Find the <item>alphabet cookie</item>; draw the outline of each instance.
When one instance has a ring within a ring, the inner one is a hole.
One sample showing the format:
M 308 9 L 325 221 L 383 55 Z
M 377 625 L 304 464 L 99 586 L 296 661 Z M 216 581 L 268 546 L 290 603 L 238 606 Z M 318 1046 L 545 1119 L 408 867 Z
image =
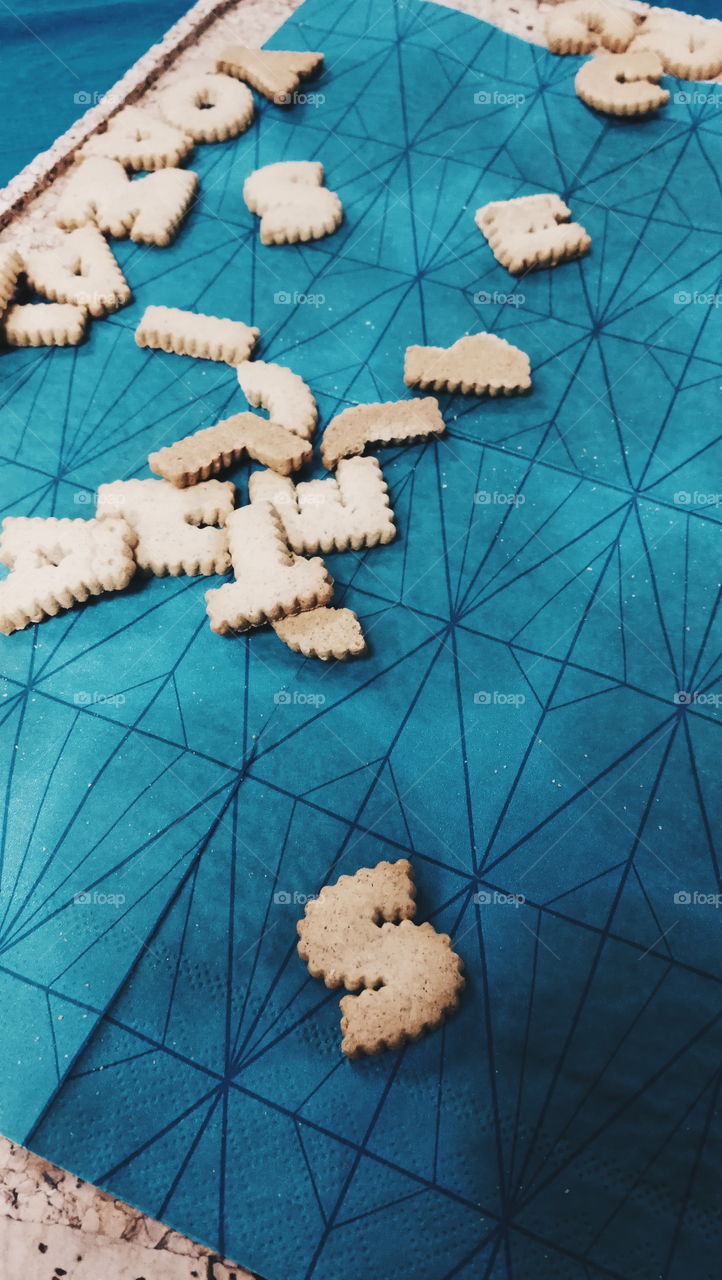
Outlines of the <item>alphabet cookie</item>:
M 349 995 L 340 999 L 342 1050 L 351 1059 L 401 1047 L 436 1028 L 457 1008 L 464 983 L 462 959 L 452 950 L 449 936 L 437 933 L 430 923 L 418 925 L 411 921 L 416 909 L 413 870 L 407 859 L 394 863 L 384 862 L 341 877 L 335 884 L 324 886 L 317 898 L 306 905 L 304 918 L 298 923 L 298 951 L 313 977 L 322 979 L 328 988 L 343 986 L 353 993 L 364 987 L 360 995 Z
M 502 201 L 492 202 L 478 209 L 475 215 L 476 224 L 487 240 L 497 260 L 512 274 L 556 265 L 585 254 L 591 243 L 591 238 L 580 224 L 568 221 L 572 213 L 556 193 L 540 193 Z
M 460 338 L 448 348 L 431 346 L 411 346 L 406 349 L 404 368 L 405 385 L 438 391 L 459 392 L 465 395 L 510 395 L 526 391 L 531 387 L 530 362 L 526 353 L 500 337 L 489 333 L 481 333 Z
M 396 535 L 393 514 L 389 505 L 388 490 L 378 461 L 375 457 L 341 459 L 335 478 L 313 480 L 295 485 L 292 480 L 267 471 L 254 472 L 249 478 L 250 501 L 268 501 L 273 505 L 282 522 L 290 546 L 297 554 L 308 553 L 353 550 L 389 543 Z
M 88 311 L 83 307 L 71 304 L 41 302 L 30 304 L 16 304 L 10 307 L 2 323 L 2 332 L 7 344 L 12 347 L 69 346 L 80 344 L 85 334 L 88 320 Z
M 366 642 L 357 615 L 350 609 L 324 606 L 301 613 L 287 616 L 272 623 L 276 635 L 292 650 L 300 653 L 305 657 L 313 657 L 325 661 L 334 660 L 345 660 L 363 654 L 366 650 Z
M 717 78 L 722 70 L 722 28 L 719 24 L 668 9 L 657 12 L 651 9 L 630 48 L 630 52 L 651 51 L 658 55 L 666 73 L 684 79 L 705 80 Z
M 238 381 L 251 406 L 266 408 L 272 420 L 307 440 L 313 435 L 318 419 L 318 412 L 315 400 L 309 388 L 301 377 L 288 368 L 277 364 L 260 361 L 245 361 L 237 366 Z
M 218 142 L 237 136 L 246 130 L 252 122 L 255 111 L 253 97 L 247 86 L 225 75 L 210 73 L 200 73 L 177 81 L 160 93 L 158 103 L 159 110 L 165 121 L 188 135 L 196 142 Z
M 137 345 L 235 365 L 247 359 L 260 335 L 260 331 L 242 322 L 164 306 L 150 305 L 146 309 L 137 328 L 135 337 Z
M 71 229 L 93 222 L 101 232 L 120 238 L 130 237 L 134 242 L 164 246 L 170 243 L 191 203 L 197 186 L 197 176 L 194 172 L 176 168 L 166 168 L 134 180 L 129 178 L 123 166 L 116 160 L 98 156 L 86 160 L 75 169 L 58 203 L 56 221 L 62 228 Z
M 446 429 L 437 401 L 433 396 L 420 399 L 352 406 L 336 416 L 326 427 L 321 444 L 322 461 L 328 470 L 332 470 L 341 458 L 361 454 L 367 444 L 404 444 L 441 435 Z
M 253 172 L 244 182 L 243 197 L 249 210 L 261 217 L 260 237 L 263 244 L 283 244 L 320 238 L 335 232 L 343 219 L 343 209 L 338 196 L 324 187 L 324 166 L 318 161 L 284 161 L 265 166 Z
M 4 520 L 0 542 L 0 560 L 11 568 L 11 574 L 0 583 L 0 633 L 7 635 L 86 600 L 89 596 L 123 589 L 134 575 L 136 565 L 132 551 L 136 537 L 123 519 L 96 520 L 43 518 L 39 517 L 9 517 Z
M 644 116 L 666 104 L 670 92 L 657 84 L 663 73 L 662 62 L 656 53 L 643 51 L 618 54 L 600 54 L 582 65 L 575 76 L 575 89 L 578 96 L 588 105 L 605 114 L 627 117 Z
M 606 0 L 567 0 L 547 16 L 545 27 L 548 46 L 551 52 L 559 54 L 583 54 L 591 52 L 600 43 L 611 52 L 623 52 L 635 35 L 637 26 L 634 14 Z
M 55 302 L 69 303 L 84 307 L 94 316 L 98 317 L 124 306 L 131 299 L 131 291 L 113 254 L 100 231 L 94 226 L 88 225 L 66 234 L 55 248 L 28 251 L 25 256 L 25 270 L 29 283 L 39 293 Z
M 323 62 L 324 54 L 316 52 L 274 51 L 254 49 L 240 45 L 231 45 L 222 50 L 216 65 L 218 71 L 245 81 L 270 100 L 280 105 L 286 104 L 290 101 L 301 80 L 310 77 Z
M 235 488 L 232 483 L 213 480 L 182 490 L 163 480 L 132 479 L 115 481 L 99 486 L 97 498 L 97 519 L 122 516 L 137 536 L 135 555 L 138 566 L 158 576 L 187 574 L 195 576 L 226 573 L 230 565 L 227 536 L 224 525 L 234 508 Z
M 289 551 L 280 521 L 270 503 L 259 502 L 235 510 L 226 521 L 231 559 L 236 581 L 208 591 L 205 596 L 211 629 L 218 634 L 244 630 L 329 603 L 333 590 L 333 583 L 321 558 L 303 559 Z
M 15 250 L 6 248 L 0 246 L 0 318 L 4 315 L 10 304 L 14 294 L 18 279 L 23 269 L 23 262 L 21 257 Z
M 135 170 L 154 170 L 166 167 L 177 167 L 193 148 L 193 139 L 188 134 L 136 107 L 127 106 L 111 118 L 105 131 L 92 135 L 77 152 L 78 159 L 96 156 L 105 156 L 116 160 L 126 167 Z
M 201 430 L 150 455 L 148 461 L 150 469 L 179 487 L 194 485 L 247 456 L 287 476 L 310 459 L 313 450 L 309 444 L 277 424 L 249 412 L 237 414 L 210 427 Z

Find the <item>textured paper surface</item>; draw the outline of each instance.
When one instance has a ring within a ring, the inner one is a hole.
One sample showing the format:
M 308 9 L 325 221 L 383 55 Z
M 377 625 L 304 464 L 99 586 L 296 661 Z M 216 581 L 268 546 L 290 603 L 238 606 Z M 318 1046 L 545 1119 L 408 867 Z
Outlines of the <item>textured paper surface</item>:
M 532 396 L 500 402 L 443 399 L 451 434 L 436 443 L 381 453 L 401 536 L 386 548 L 327 558 L 342 602 L 357 610 L 372 645 L 368 660 L 326 670 L 285 650 L 271 633 L 225 643 L 207 630 L 201 597 L 209 582 L 155 581 L 4 642 L 7 920 L 3 930 L 2 1128 L 45 1154 L 270 1277 L 355 1280 L 361 1271 L 405 1277 L 558 1277 L 714 1274 L 719 1242 L 714 1105 L 720 969 L 716 894 L 719 624 L 719 353 L 713 300 L 719 274 L 719 117 L 709 102 L 676 100 L 644 125 L 601 121 L 574 98 L 575 59 L 557 59 L 458 14 L 417 3 L 391 9 L 379 0 L 347 10 L 310 0 L 271 44 L 324 49 L 329 69 L 312 88 L 326 99 L 282 113 L 268 104 L 243 139 L 196 152 L 203 202 L 169 250 L 115 246 L 137 301 L 101 323 L 77 352 L 17 352 L 2 359 L 4 511 L 76 515 L 99 482 L 143 474 L 146 452 L 245 406 L 232 371 L 135 349 L 131 332 L 149 301 L 239 316 L 262 329 L 261 358 L 289 363 L 317 393 L 323 422 L 352 402 L 401 397 L 407 343 L 446 345 L 465 332 L 487 327 L 530 352 L 535 380 Z M 400 855 L 414 858 L 422 917 L 453 933 L 470 979 L 461 1010 L 444 1031 L 399 1054 L 356 1065 L 340 1059 L 337 996 L 309 979 L 293 951 L 303 897 L 337 874 Z M 518 282 L 497 265 L 472 220 L 479 204 L 536 190 L 558 190 L 594 239 L 589 258 Z M 273 160 L 320 157 L 347 218 L 336 236 L 305 247 L 262 249 L 240 193 L 247 172 Z M 69 901 L 90 885 L 127 903 Z

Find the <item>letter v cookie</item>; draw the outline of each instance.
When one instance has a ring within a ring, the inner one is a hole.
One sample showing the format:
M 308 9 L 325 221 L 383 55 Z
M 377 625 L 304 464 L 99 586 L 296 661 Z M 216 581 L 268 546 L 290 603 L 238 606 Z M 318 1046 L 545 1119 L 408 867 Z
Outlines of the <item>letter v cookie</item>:
M 95 226 L 86 226 L 66 234 L 55 248 L 28 251 L 25 256 L 25 270 L 29 283 L 39 293 L 55 302 L 70 303 L 84 307 L 94 316 L 98 317 L 125 305 L 131 299 L 131 291 L 113 254 L 100 231 Z
M 197 185 L 197 175 L 193 172 L 176 168 L 166 168 L 134 180 L 129 178 L 123 166 L 116 160 L 98 156 L 86 160 L 75 168 L 57 206 L 56 223 L 67 230 L 93 222 L 101 232 L 120 238 L 130 237 L 134 242 L 164 246 L 171 242 L 193 198 Z
M 254 49 L 240 45 L 231 45 L 222 50 L 216 65 L 218 71 L 245 81 L 270 100 L 280 105 L 289 103 L 301 80 L 310 77 L 323 62 L 324 54 L 317 52 L 273 51 Z
M 531 385 L 530 362 L 526 353 L 500 337 L 489 333 L 481 333 L 460 338 L 448 348 L 431 346 L 411 346 L 406 349 L 404 368 L 405 385 L 438 391 L 459 392 L 465 395 L 510 395 L 529 390 Z
M 261 502 L 234 510 L 226 522 L 232 565 L 236 581 L 208 591 L 205 596 L 211 629 L 218 634 L 246 630 L 283 617 L 327 604 L 332 597 L 333 583 L 321 558 L 302 559 L 288 549 L 280 520 L 269 503 Z
M 389 505 L 388 491 L 378 460 L 373 457 L 355 457 L 339 461 L 336 477 L 312 480 L 295 485 L 291 479 L 266 471 L 255 472 L 249 478 L 249 494 L 252 501 L 270 501 L 282 521 L 289 544 L 296 554 L 353 550 L 389 543 L 396 535 L 393 514 Z
M 502 201 L 492 202 L 478 209 L 475 215 L 476 224 L 487 240 L 497 260 L 512 274 L 556 265 L 584 254 L 591 244 L 591 238 L 580 224 L 567 221 L 571 217 L 570 210 L 556 193 L 540 193 Z
M 133 553 L 135 535 L 123 519 L 102 520 L 64 519 L 33 517 L 9 517 L 4 520 L 0 543 L 0 560 L 11 568 L 11 574 L 0 583 L 0 632 L 7 635 L 86 600 L 89 596 L 123 589 L 134 574 L 136 565 Z
M 83 159 L 90 156 L 105 156 L 116 160 L 126 167 L 136 170 L 156 170 L 168 166 L 177 167 L 193 148 L 193 140 L 188 134 L 136 107 L 127 106 L 111 118 L 105 131 L 92 135 L 77 153 L 77 159 Z
M 317 898 L 306 905 L 304 918 L 298 923 L 298 951 L 313 977 L 322 978 L 327 987 L 345 986 L 350 992 L 365 988 L 360 995 L 344 996 L 340 1002 L 343 1052 L 351 1058 L 397 1048 L 440 1026 L 445 1017 L 457 1008 L 464 981 L 461 958 L 452 950 L 449 936 L 437 933 L 431 924 L 416 925 L 411 918 L 415 913 L 415 891 L 412 866 L 406 859 L 394 863 L 384 862 L 341 877 L 334 885 L 324 887 Z
M 234 509 L 235 489 L 233 483 L 210 480 L 187 489 L 179 489 L 164 480 L 146 479 L 119 480 L 101 485 L 98 490 L 96 515 L 100 519 L 121 515 L 133 530 L 137 539 L 135 555 L 138 566 L 158 576 L 173 575 L 209 575 L 228 572 L 230 560 L 225 522 Z

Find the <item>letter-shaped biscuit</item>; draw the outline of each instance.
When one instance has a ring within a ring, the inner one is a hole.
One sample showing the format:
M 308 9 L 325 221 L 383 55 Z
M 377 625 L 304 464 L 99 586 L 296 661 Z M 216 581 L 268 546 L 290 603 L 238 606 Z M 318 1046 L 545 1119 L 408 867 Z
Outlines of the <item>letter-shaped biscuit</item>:
M 135 556 L 138 566 L 158 576 L 173 575 L 208 575 L 227 572 L 230 562 L 226 529 L 209 526 L 223 525 L 234 508 L 235 488 L 232 483 L 213 480 L 182 490 L 163 480 L 133 479 L 126 481 L 120 480 L 100 485 L 97 497 L 97 517 L 101 519 L 116 516 L 123 517 L 137 536 Z
M 547 16 L 545 28 L 549 50 L 558 54 L 583 54 L 591 52 L 600 43 L 611 52 L 624 52 L 638 29 L 634 14 L 606 0 L 567 0 L 564 4 L 558 6 Z
M 8 517 L 3 522 L 3 530 L 0 536 L 0 560 L 11 568 L 11 574 L 0 583 L 0 632 L 7 635 L 86 600 L 89 596 L 123 589 L 133 576 L 136 566 L 132 549 L 135 543 L 135 535 L 123 519 L 96 520 L 43 518 L 39 517 Z
M 388 491 L 378 460 L 373 457 L 355 457 L 339 461 L 336 477 L 293 485 L 293 481 L 269 471 L 254 472 L 249 479 L 249 494 L 252 501 L 270 501 L 282 521 L 289 544 L 294 552 L 301 554 L 359 549 L 388 543 L 397 535 L 389 503 Z
M 662 62 L 656 53 L 644 51 L 619 54 L 599 54 L 582 65 L 575 76 L 575 89 L 578 96 L 590 106 L 603 113 L 623 117 L 646 115 L 667 103 L 670 94 L 657 83 L 663 72 Z
M 492 202 L 478 209 L 475 216 L 476 224 L 487 240 L 497 260 L 512 274 L 550 266 L 578 257 L 585 253 L 591 244 L 591 238 L 580 224 L 567 221 L 571 216 L 570 210 L 556 193 L 541 193 L 502 201 Z
M 366 642 L 357 616 L 352 610 L 345 608 L 321 607 L 274 621 L 272 625 L 277 636 L 292 650 L 300 653 L 305 657 L 313 657 L 326 661 L 331 659 L 342 660 L 363 654 L 366 649 Z
M 247 86 L 225 75 L 213 73 L 200 73 L 182 78 L 160 92 L 158 103 L 159 112 L 167 122 L 189 135 L 197 142 L 219 142 L 239 135 L 249 127 L 255 112 L 253 97 Z
M 95 226 L 89 225 L 66 234 L 56 248 L 29 250 L 25 256 L 25 269 L 29 283 L 39 293 L 55 302 L 70 303 L 84 307 L 94 316 L 100 316 L 124 306 L 131 298 L 131 291 L 113 254 L 100 231 Z
M 260 335 L 260 331 L 240 321 L 206 315 L 181 309 L 150 304 L 146 309 L 137 328 L 135 337 L 137 345 L 235 365 L 247 358 Z
M 236 581 L 208 591 L 205 596 L 211 629 L 218 634 L 244 630 L 329 603 L 333 590 L 333 583 L 321 558 L 305 559 L 298 557 L 288 549 L 280 520 L 270 504 L 261 502 L 234 510 L 226 522 L 232 564 Z
M 437 401 L 433 396 L 420 399 L 352 406 L 333 418 L 325 429 L 321 445 L 322 460 L 328 470 L 333 470 L 340 458 L 362 454 L 367 444 L 402 444 L 443 434 L 445 426 Z
M 58 203 L 55 221 L 63 228 L 70 229 L 94 222 L 100 231 L 118 238 L 130 237 L 134 242 L 164 246 L 170 243 L 192 200 L 197 184 L 197 176 L 194 172 L 176 168 L 166 168 L 134 180 L 129 178 L 123 166 L 116 160 L 98 156 L 86 160 L 71 172 L 70 180 Z
M 136 170 L 151 170 L 178 166 L 193 148 L 193 140 L 188 134 L 136 107 L 127 106 L 111 118 L 105 131 L 92 135 L 76 154 L 78 159 L 94 156 L 105 156 L 116 160 L 128 168 Z
M 343 209 L 338 196 L 323 186 L 324 178 L 323 164 L 315 161 L 284 161 L 268 165 L 251 173 L 244 183 L 243 196 L 248 209 L 261 217 L 260 237 L 263 244 L 279 244 L 303 242 L 333 233 L 343 220 Z
M 317 52 L 276 51 L 259 50 L 239 45 L 231 45 L 222 50 L 216 65 L 218 71 L 245 81 L 270 100 L 278 104 L 287 104 L 302 79 L 309 77 L 323 62 L 324 54 Z
M 668 9 L 657 12 L 650 10 L 638 34 L 630 47 L 630 52 L 649 51 L 656 53 L 660 57 L 665 72 L 682 79 L 706 80 L 717 78 L 722 70 L 722 29 L 719 24 Z
M 404 369 L 404 382 L 409 386 L 417 385 L 424 389 L 480 395 L 510 395 L 528 390 L 531 386 L 530 363 L 527 353 L 494 334 L 480 333 L 460 338 L 451 347 L 411 346 L 406 349 Z
M 186 437 L 149 455 L 148 462 L 150 469 L 179 487 L 194 485 L 247 456 L 287 476 L 310 459 L 313 450 L 309 444 L 277 424 L 252 413 L 245 411 Z
M 351 1058 L 399 1047 L 438 1027 L 447 1015 L 456 1009 L 464 983 L 461 958 L 452 950 L 449 936 L 438 934 L 431 924 L 415 925 L 410 918 L 415 914 L 413 871 L 407 859 L 394 863 L 382 862 L 373 868 L 363 868 L 351 876 L 343 876 L 333 885 L 324 887 L 317 898 L 306 905 L 304 919 L 298 922 L 299 952 L 313 977 L 322 978 L 327 987 L 344 986 L 352 992 L 365 987 L 360 996 L 345 996 L 341 1001 L 342 1050 Z
M 23 269 L 23 262 L 21 256 L 14 249 L 0 247 L 0 319 L 4 315 L 10 304 L 13 297 L 18 279 Z
M 2 323 L 2 330 L 7 344 L 14 347 L 61 346 L 77 345 L 82 339 L 87 327 L 88 313 L 84 307 L 59 303 L 14 304 L 7 312 Z
M 251 406 L 266 408 L 272 420 L 305 439 L 310 439 L 316 427 L 318 416 L 316 402 L 307 384 L 289 368 L 276 364 L 257 360 L 243 362 L 237 366 L 238 381 Z

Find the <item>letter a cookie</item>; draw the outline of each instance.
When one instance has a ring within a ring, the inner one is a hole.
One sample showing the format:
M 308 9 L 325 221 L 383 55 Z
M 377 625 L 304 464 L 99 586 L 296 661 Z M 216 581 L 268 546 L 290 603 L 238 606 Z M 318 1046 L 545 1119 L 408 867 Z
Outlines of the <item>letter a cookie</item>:
M 0 560 L 11 568 L 11 574 L 0 583 L 0 632 L 7 635 L 86 600 L 89 596 L 124 589 L 135 572 L 136 564 L 133 554 L 135 536 L 124 519 L 94 520 L 29 517 L 8 517 L 3 522 L 3 530 L 0 536 Z
M 406 859 L 394 863 L 382 862 L 373 868 L 363 868 L 351 876 L 343 876 L 333 885 L 324 887 L 317 898 L 306 905 L 304 919 L 298 922 L 299 952 L 313 977 L 322 978 L 327 987 L 345 986 L 350 992 L 365 988 L 360 995 L 345 996 L 340 1003 L 341 1013 L 342 1049 L 351 1059 L 397 1048 L 440 1026 L 445 1017 L 457 1008 L 464 981 L 461 958 L 452 950 L 449 936 L 437 933 L 431 924 L 416 925 L 411 921 L 416 905 L 412 866 Z
M 65 235 L 59 245 L 53 248 L 28 251 L 25 258 L 25 268 L 29 283 L 39 293 L 55 302 L 69 303 L 85 307 L 94 317 L 102 316 L 125 305 L 131 299 L 131 291 L 113 254 L 100 231 L 94 226 L 83 226 Z

